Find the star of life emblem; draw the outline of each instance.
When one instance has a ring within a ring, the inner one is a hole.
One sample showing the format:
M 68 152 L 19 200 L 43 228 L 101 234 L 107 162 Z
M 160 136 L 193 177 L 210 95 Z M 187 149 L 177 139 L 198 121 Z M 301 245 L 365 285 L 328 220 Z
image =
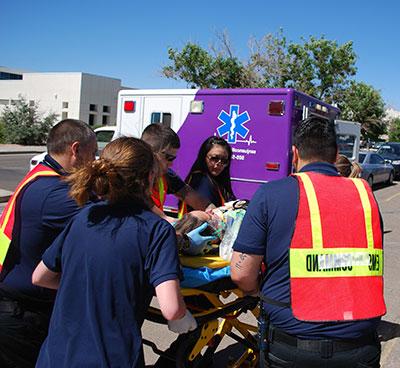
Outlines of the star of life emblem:
M 219 115 L 218 118 L 223 124 L 217 128 L 218 135 L 222 137 L 227 134 L 227 139 L 228 143 L 235 144 L 237 141 L 237 137 L 238 135 L 244 139 L 245 139 L 249 132 L 249 130 L 243 125 L 249 121 L 250 121 L 250 117 L 247 111 L 239 113 L 240 105 L 230 105 L 229 114 L 226 111 L 222 110 Z

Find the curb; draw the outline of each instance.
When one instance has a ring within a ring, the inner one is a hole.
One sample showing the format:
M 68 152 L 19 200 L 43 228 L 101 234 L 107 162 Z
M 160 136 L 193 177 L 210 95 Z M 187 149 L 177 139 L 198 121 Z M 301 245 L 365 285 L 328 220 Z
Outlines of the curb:
M 34 150 L 20 151 L 11 150 L 9 151 L 0 151 L 0 155 L 3 154 L 39 154 L 44 152 L 45 150 L 38 151 Z

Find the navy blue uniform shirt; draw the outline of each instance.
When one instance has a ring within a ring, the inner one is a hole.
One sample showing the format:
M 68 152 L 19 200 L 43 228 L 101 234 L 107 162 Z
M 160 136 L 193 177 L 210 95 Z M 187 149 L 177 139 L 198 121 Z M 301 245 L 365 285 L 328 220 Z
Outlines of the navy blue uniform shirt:
M 211 181 L 207 176 L 202 173 L 193 173 L 189 185 L 204 198 L 208 199 L 211 203 L 218 207 L 223 205 L 218 189 Z
M 40 177 L 27 185 L 19 196 L 16 203 L 16 214 L 10 251 L 7 256 L 2 274 L 3 279 L 0 288 L 4 290 L 14 298 L 28 297 L 40 301 L 54 301 L 54 291 L 35 286 L 31 282 L 32 274 L 45 251 L 79 209 L 76 203 L 69 195 L 69 185 L 58 177 L 53 176 L 49 177 Z M 61 166 L 47 154 L 43 164 L 52 168 L 61 175 L 66 175 Z
M 175 232 L 171 225 L 153 213 L 130 204 L 110 206 L 104 201 L 83 208 L 44 254 L 43 261 L 50 270 L 61 273 L 61 279 L 50 324 L 48 337 L 42 347 L 37 364 L 39 368 L 50 367 L 117 367 L 121 368 L 144 367 L 141 334 L 140 330 L 155 287 L 168 280 L 179 279 L 179 263 L 177 251 Z
M 286 303 L 290 302 L 290 285 L 288 255 L 290 245 L 295 226 L 295 222 L 298 210 L 299 194 L 299 189 L 296 177 L 289 177 L 262 185 L 255 194 L 250 203 L 234 246 L 234 251 L 250 254 L 263 255 L 267 270 L 267 274 L 261 287 L 261 293 L 269 298 Z M 271 324 L 291 334 L 306 338 L 317 338 L 321 337 L 345 339 L 354 339 L 374 331 L 380 318 L 362 321 L 331 323 L 312 323 L 299 321 L 294 317 L 290 308 L 280 307 L 269 304 L 263 304 L 270 318 Z M 301 172 L 310 171 L 328 175 L 338 175 L 335 166 L 330 164 L 321 162 L 307 165 L 302 168 Z
M 186 185 L 184 181 L 171 169 L 168 169 L 167 173 L 165 176 L 167 183 L 168 187 L 167 190 L 167 194 L 174 194 L 178 192 Z

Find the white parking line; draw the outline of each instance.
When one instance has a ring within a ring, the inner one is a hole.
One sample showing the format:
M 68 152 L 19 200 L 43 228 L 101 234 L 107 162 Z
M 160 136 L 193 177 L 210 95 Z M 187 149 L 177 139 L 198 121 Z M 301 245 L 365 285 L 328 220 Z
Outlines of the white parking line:
M 400 192 L 398 193 L 397 193 L 386 199 L 385 202 L 388 202 L 395 198 L 395 197 L 400 196 Z

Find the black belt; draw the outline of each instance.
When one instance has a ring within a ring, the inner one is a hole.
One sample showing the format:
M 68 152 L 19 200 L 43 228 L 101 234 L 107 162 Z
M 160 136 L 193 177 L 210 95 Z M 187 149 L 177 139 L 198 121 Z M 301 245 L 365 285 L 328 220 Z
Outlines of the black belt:
M 8 299 L 4 298 L 0 298 L 0 312 L 5 313 L 11 313 L 14 315 L 19 315 L 23 313 L 23 310 L 18 302 Z
M 302 350 L 321 353 L 321 357 L 329 358 L 333 353 L 338 352 L 352 350 L 370 344 L 376 343 L 376 339 L 373 337 L 366 337 L 355 340 L 338 340 L 330 339 L 310 340 L 298 338 L 296 336 L 290 335 L 281 330 L 274 327 L 269 327 L 268 340 L 270 342 L 280 342 L 297 348 Z

